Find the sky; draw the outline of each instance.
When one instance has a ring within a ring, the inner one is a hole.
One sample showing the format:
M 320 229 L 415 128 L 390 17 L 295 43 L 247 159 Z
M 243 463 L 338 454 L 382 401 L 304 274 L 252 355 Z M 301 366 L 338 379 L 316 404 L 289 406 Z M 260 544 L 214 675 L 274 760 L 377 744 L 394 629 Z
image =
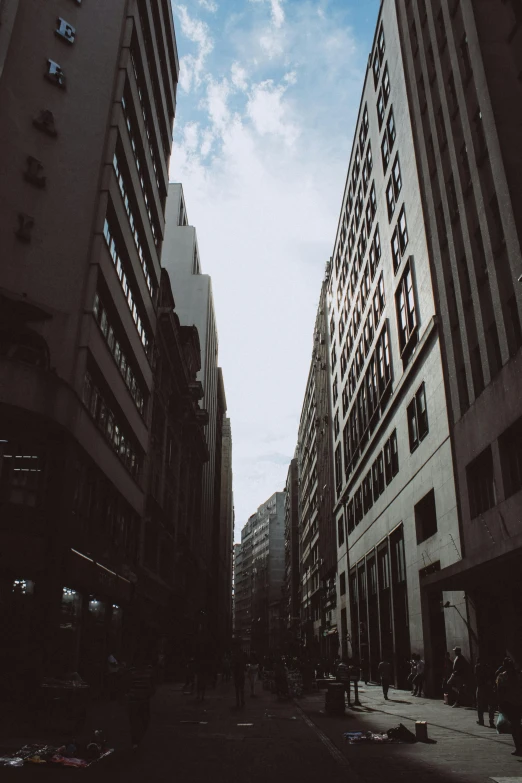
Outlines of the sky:
M 332 253 L 356 119 L 380 0 L 183 0 L 172 0 L 180 67 L 170 180 L 183 183 L 189 223 L 196 227 L 203 273 L 211 275 L 219 342 L 219 364 L 223 369 L 227 406 L 232 428 L 235 520 L 235 541 L 249 516 L 273 493 L 284 489 L 289 463 L 295 451 L 300 416 L 313 345 L 313 330 L 325 265 Z

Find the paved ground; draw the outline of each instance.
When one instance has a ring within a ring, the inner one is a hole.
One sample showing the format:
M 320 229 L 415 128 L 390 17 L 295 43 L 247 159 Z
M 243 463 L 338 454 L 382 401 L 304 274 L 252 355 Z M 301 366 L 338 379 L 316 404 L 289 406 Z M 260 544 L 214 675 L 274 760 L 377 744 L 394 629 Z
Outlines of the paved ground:
M 305 696 L 296 702 L 278 702 L 272 694 L 261 690 L 256 698 L 247 698 L 246 707 L 237 711 L 231 684 L 222 684 L 210 691 L 203 705 L 197 703 L 194 697 L 183 694 L 180 686 L 167 684 L 154 697 L 151 728 L 139 751 L 132 753 L 125 714 L 118 704 L 101 705 L 92 710 L 89 723 L 105 730 L 116 750 L 110 759 L 85 771 L 25 767 L 4 772 L 19 780 L 61 778 L 65 783 L 86 775 L 99 781 L 169 781 L 174 777 L 184 783 L 285 783 L 291 781 L 314 783 L 325 780 L 331 783 L 425 783 L 484 783 L 498 778 L 509 779 L 508 783 L 522 783 L 522 760 L 511 756 L 511 737 L 499 737 L 494 730 L 477 726 L 474 711 L 446 707 L 440 703 L 412 697 L 407 692 L 390 692 L 391 701 L 384 702 L 378 686 L 367 686 L 360 689 L 362 708 L 347 710 L 346 716 L 335 718 L 324 714 L 324 694 L 320 692 Z M 412 730 L 417 719 L 427 720 L 432 744 L 355 746 L 347 744 L 342 737 L 344 731 L 369 729 L 383 731 L 402 722 Z M 0 745 L 11 747 L 16 740 L 4 737 Z

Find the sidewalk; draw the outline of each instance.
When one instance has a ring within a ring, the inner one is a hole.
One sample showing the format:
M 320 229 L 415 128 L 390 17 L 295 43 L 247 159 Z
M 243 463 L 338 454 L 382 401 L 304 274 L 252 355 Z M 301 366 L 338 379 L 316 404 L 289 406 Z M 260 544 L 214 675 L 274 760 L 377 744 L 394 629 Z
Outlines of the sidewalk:
M 359 689 L 360 707 L 347 707 L 345 716 L 335 718 L 324 713 L 324 691 L 307 696 L 297 701 L 304 713 L 320 727 L 349 760 L 362 781 L 382 780 L 384 762 L 390 780 L 396 777 L 406 783 L 437 777 L 443 780 L 473 781 L 483 783 L 500 778 L 510 778 L 510 783 L 522 783 L 522 759 L 510 755 L 514 748 L 511 735 L 498 735 L 494 729 L 477 725 L 477 711 L 466 708 L 451 708 L 440 701 L 412 696 L 409 691 L 390 689 L 388 702 L 384 699 L 380 685 L 361 685 Z M 376 746 L 372 743 L 364 746 L 350 745 L 341 737 L 345 731 L 370 730 L 383 733 L 401 722 L 414 733 L 416 720 L 427 721 L 430 743 L 417 743 L 413 745 Z

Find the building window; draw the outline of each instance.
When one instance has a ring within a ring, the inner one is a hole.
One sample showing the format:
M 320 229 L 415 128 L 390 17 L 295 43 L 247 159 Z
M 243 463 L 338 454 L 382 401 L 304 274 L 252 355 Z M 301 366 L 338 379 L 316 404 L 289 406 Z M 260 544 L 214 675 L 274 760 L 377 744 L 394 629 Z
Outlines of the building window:
M 434 489 L 432 489 L 414 506 L 414 510 L 416 531 L 417 545 L 434 535 L 438 530 Z
M 405 354 L 405 359 L 410 354 L 405 351 L 410 351 L 414 346 L 412 338 L 417 334 L 417 322 L 411 263 L 409 260 L 396 293 L 396 307 L 399 330 L 399 343 L 401 355 Z
M 466 466 L 466 472 L 470 510 L 470 515 L 472 519 L 478 516 L 486 511 L 496 505 L 496 497 L 493 466 L 493 461 L 491 447 L 489 446 L 470 463 Z
M 390 437 L 386 442 L 384 448 L 384 459 L 386 484 L 388 485 L 398 472 L 399 468 L 397 438 L 396 431 L 395 429 Z
M 393 544 L 395 563 L 395 575 L 397 583 L 402 583 L 406 581 L 405 551 L 404 548 L 404 539 L 402 529 L 399 534 L 393 537 Z
M 346 593 L 346 575 L 344 571 L 340 574 L 339 580 L 340 586 L 340 595 L 345 595 Z
M 116 418 L 99 389 L 95 384 L 90 374 L 86 373 L 84 381 L 83 394 L 83 401 L 90 415 L 119 458 L 136 480 L 141 469 L 141 456 L 138 449 L 133 440 L 124 430 L 121 425 L 120 420 Z
M 337 411 L 334 418 L 334 428 L 335 438 L 337 438 L 339 434 L 339 412 Z
M 385 105 L 382 87 L 379 92 L 376 106 L 377 112 L 379 130 L 380 130 L 384 121 L 385 115 Z
M 348 535 L 355 529 L 355 522 L 354 503 L 352 499 L 348 505 L 347 509 L 347 513 Z
M 390 157 L 390 153 L 387 135 L 384 134 L 381 146 L 381 151 L 383 168 L 383 172 L 386 172 Z
M 408 243 L 408 235 L 406 217 L 405 211 L 405 207 L 403 206 L 399 215 L 398 224 L 397 223 L 401 253 L 403 256 Z
M 342 460 L 341 445 L 339 444 L 335 451 L 335 470 L 336 486 L 338 493 L 342 485 Z
M 425 384 L 423 383 L 418 390 L 415 396 L 407 408 L 407 413 L 410 447 L 412 453 L 428 433 L 429 429 L 428 422 L 425 389 Z
M 143 415 L 145 404 L 145 394 L 127 357 L 126 353 L 118 339 L 116 337 L 113 328 L 110 323 L 110 318 L 100 299 L 98 293 L 96 293 L 93 308 L 93 314 L 119 370 L 139 412 Z
M 343 517 L 339 517 L 337 524 L 338 530 L 338 546 L 341 547 L 344 543 L 344 528 Z
M 499 438 L 499 449 L 504 489 L 504 494 L 506 499 L 522 489 L 522 418 L 519 418 L 516 422 L 507 429 Z
M 395 192 L 392 178 L 390 177 L 386 191 L 386 197 L 388 216 L 390 223 L 392 218 L 395 207 Z
M 475 147 L 475 151 L 477 162 L 480 164 L 484 158 L 487 152 L 487 147 L 483 121 L 483 116 L 481 110 L 477 109 L 473 119 L 473 136 Z
M 387 63 L 383 72 L 382 86 L 383 94 L 385 105 L 387 104 L 390 94 L 391 87 L 390 86 L 390 82 Z
M 385 50 L 385 39 L 383 27 L 382 22 L 381 24 L 377 44 L 381 62 L 382 62 L 384 56 Z
M 366 475 L 366 476 L 363 480 L 362 486 L 363 490 L 363 503 L 364 513 L 367 513 L 371 508 L 373 504 L 372 483 L 372 471 L 370 470 Z
M 380 590 L 387 590 L 390 586 L 390 580 L 389 557 L 388 551 L 387 547 L 382 549 L 379 553 L 380 586 Z
M 118 251 L 112 228 L 109 224 L 109 220 L 105 219 L 103 233 L 110 254 L 113 261 L 118 278 L 137 330 L 146 353 L 149 358 L 152 348 L 152 342 L 140 316 L 136 303 L 135 297 L 129 283 L 128 278 L 123 268 L 122 257 Z
M 379 81 L 380 71 L 380 61 L 378 52 L 376 50 L 373 60 L 373 67 L 374 85 L 376 89 Z
M 460 42 L 459 51 L 460 64 L 461 66 L 463 80 L 466 85 L 469 82 L 472 76 L 472 68 L 467 37 L 464 35 Z
M 338 397 L 338 382 L 337 375 L 336 375 L 333 381 L 332 387 L 333 391 L 333 399 L 334 405 L 336 404 Z
M 393 107 L 390 110 L 387 123 L 387 132 L 390 152 L 393 148 L 396 136 L 396 130 L 394 118 Z
M 458 202 L 454 178 L 452 174 L 448 180 L 446 184 L 446 188 L 448 199 L 448 203 L 450 214 L 450 218 L 452 222 L 456 220 L 459 215 L 459 211 Z
M 377 572 L 375 558 L 368 561 L 369 591 L 369 595 L 375 595 L 377 592 Z
M 399 156 L 397 153 L 393 166 L 392 171 L 392 176 L 394 189 L 395 199 L 397 201 L 402 188 L 402 181 L 400 165 Z

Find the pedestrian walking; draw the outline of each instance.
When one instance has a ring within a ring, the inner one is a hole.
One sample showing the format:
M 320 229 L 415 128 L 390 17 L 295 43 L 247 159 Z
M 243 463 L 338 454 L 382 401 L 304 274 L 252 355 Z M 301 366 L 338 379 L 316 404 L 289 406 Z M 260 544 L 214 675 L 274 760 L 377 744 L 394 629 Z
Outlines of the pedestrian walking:
M 452 707 L 460 707 L 463 697 L 470 667 L 467 659 L 463 656 L 461 648 L 457 646 L 452 650 L 455 654 L 453 662 L 453 667 L 452 674 L 448 682 L 456 693 L 456 698 Z
M 378 671 L 380 679 L 383 692 L 384 699 L 387 700 L 389 699 L 388 694 L 389 689 L 392 675 L 392 669 L 391 665 L 388 661 L 383 659 L 378 666 Z
M 279 699 L 283 699 L 288 697 L 288 691 L 287 668 L 282 658 L 275 663 L 274 674 L 276 692 Z
M 257 658 L 254 656 L 252 656 L 247 668 L 247 673 L 249 681 L 250 687 L 250 697 L 256 697 L 255 687 L 259 674 L 259 663 L 257 662 Z
M 337 682 L 343 684 L 349 707 L 350 705 L 350 671 L 347 657 L 343 657 L 337 665 L 336 676 Z
M 153 672 L 153 667 L 145 664 L 142 659 L 138 659 L 137 664 L 126 673 L 125 703 L 129 719 L 131 734 L 131 742 L 133 750 L 137 750 L 148 728 L 150 721 L 150 700 L 155 691 Z
M 232 660 L 232 668 L 236 697 L 236 707 L 245 706 L 245 697 L 244 693 L 245 681 L 245 669 L 246 663 L 245 656 L 241 648 L 238 647 L 234 652 Z
M 418 697 L 422 696 L 424 686 L 425 672 L 425 661 L 420 655 L 416 655 L 416 669 L 415 676 L 413 680 L 414 688 L 414 695 Z
M 522 716 L 522 685 L 520 677 L 520 673 L 516 670 L 514 663 L 510 658 L 505 658 L 501 668 L 497 670 L 496 687 L 498 701 L 499 717 L 501 713 L 509 722 L 514 743 L 515 749 L 511 754 L 517 756 L 522 756 L 522 728 L 521 724 Z
M 493 674 L 490 666 L 479 658 L 475 666 L 476 696 L 478 725 L 484 725 L 484 712 L 487 711 L 489 719 L 489 726 L 494 728 L 495 705 L 494 682 Z

